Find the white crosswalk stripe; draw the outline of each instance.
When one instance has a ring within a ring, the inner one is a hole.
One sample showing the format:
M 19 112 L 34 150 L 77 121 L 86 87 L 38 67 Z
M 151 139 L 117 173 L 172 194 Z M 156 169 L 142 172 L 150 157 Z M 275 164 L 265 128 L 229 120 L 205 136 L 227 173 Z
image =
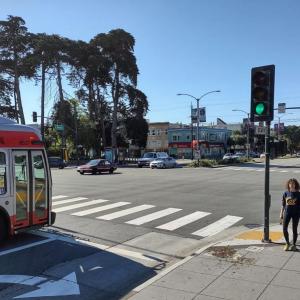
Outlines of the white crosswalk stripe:
M 289 171 L 283 170 L 279 171 L 279 172 L 283 173 L 287 173 Z
M 206 216 L 212 214 L 207 212 L 196 211 L 196 212 L 190 214 L 172 221 L 162 225 L 156 227 L 156 228 L 171 231 L 175 230 L 181 227 L 196 221 Z
M 89 201 L 82 203 L 72 205 L 56 208 L 53 210 L 56 212 L 62 212 L 70 210 L 79 208 L 84 207 L 101 203 L 106 202 L 109 200 L 105 200 L 99 199 L 100 200 L 95 200 Z
M 54 206 L 64 204 L 76 202 L 84 200 L 86 200 L 89 198 L 81 197 L 75 197 L 77 198 L 73 198 L 66 200 L 61 200 L 53 202 L 52 201 L 52 206 Z
M 206 237 L 214 235 L 228 228 L 236 223 L 242 219 L 244 219 L 241 217 L 228 215 L 213 223 L 199 230 L 192 233 L 192 235 L 194 235 L 202 237 Z
M 146 215 L 142 217 L 131 220 L 125 223 L 135 225 L 141 225 L 152 221 L 169 215 L 177 212 L 182 210 L 183 209 L 173 208 L 168 208 L 166 209 Z
M 72 215 L 79 216 L 84 216 L 95 213 L 102 211 L 103 211 L 119 207 L 126 205 L 131 204 L 130 202 L 118 202 L 116 203 L 110 204 L 98 207 L 73 213 L 72 214 Z
M 58 196 L 53 196 L 52 199 L 54 200 L 58 199 L 67 198 L 67 196 L 61 195 L 56 195 Z
M 97 217 L 97 219 L 107 220 L 111 220 L 125 216 L 131 214 L 138 212 L 155 207 L 154 205 L 140 205 L 135 207 L 123 210 L 109 214 Z

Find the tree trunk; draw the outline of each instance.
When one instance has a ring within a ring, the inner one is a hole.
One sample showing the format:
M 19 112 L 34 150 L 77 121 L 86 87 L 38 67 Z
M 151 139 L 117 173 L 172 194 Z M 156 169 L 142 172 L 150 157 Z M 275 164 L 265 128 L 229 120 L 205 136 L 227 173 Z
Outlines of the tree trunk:
M 56 65 L 57 75 L 57 81 L 59 92 L 59 100 L 62 101 L 64 100 L 63 93 L 62 85 L 61 70 L 60 63 L 58 60 Z
M 17 69 L 18 61 L 18 57 L 15 51 L 14 54 L 14 89 L 18 106 L 18 110 L 21 122 L 21 124 L 25 124 L 25 119 L 24 114 L 21 97 L 19 80 L 18 67 Z
M 42 78 L 41 89 L 42 87 L 41 96 L 41 133 L 42 139 L 44 142 L 44 115 L 45 97 L 45 66 L 43 62 L 42 64 Z

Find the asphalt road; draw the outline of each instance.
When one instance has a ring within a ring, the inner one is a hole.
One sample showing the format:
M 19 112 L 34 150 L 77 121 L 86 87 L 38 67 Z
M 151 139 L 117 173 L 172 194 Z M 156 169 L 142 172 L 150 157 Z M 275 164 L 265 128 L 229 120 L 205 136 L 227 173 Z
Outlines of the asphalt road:
M 182 210 L 175 213 L 177 217 L 186 215 L 198 211 L 210 213 L 208 216 L 181 228 L 174 232 L 185 237 L 191 237 L 190 233 L 222 218 L 228 215 L 236 216 L 244 218 L 235 225 L 262 224 L 263 220 L 264 196 L 264 164 L 252 164 L 232 167 L 212 168 L 186 168 L 155 170 L 147 168 L 119 168 L 114 175 L 79 175 L 75 169 L 53 170 L 53 195 L 64 195 L 72 198 L 77 197 L 85 197 L 89 200 L 102 199 L 109 200 L 106 204 L 120 202 L 129 202 L 129 207 L 141 205 L 154 205 L 151 209 L 108 221 L 117 224 L 122 224 L 131 220 L 152 212 L 169 208 L 177 208 Z M 277 222 L 281 203 L 281 198 L 286 180 L 291 177 L 300 178 L 300 159 L 288 159 L 284 160 L 271 160 L 270 187 L 272 202 L 270 213 L 270 222 Z M 160 225 L 162 220 L 158 220 L 145 224 L 141 227 L 152 229 Z M 97 213 L 84 216 L 79 218 L 93 219 L 105 213 Z M 76 209 L 60 213 L 68 215 L 76 213 Z M 125 209 L 125 206 L 113 210 L 109 212 Z M 61 218 L 59 212 L 57 220 Z M 162 221 L 169 221 L 168 217 Z M 170 220 L 175 219 L 173 214 Z

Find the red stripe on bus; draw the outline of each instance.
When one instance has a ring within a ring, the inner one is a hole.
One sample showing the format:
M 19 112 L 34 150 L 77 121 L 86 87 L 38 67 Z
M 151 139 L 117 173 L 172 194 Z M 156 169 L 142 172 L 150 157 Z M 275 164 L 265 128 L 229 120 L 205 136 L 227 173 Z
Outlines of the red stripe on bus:
M 24 132 L 16 131 L 1 131 L 0 129 L 0 147 L 22 148 L 26 147 L 27 148 L 40 148 L 43 146 L 38 135 L 33 132 L 28 132 L 22 131 Z

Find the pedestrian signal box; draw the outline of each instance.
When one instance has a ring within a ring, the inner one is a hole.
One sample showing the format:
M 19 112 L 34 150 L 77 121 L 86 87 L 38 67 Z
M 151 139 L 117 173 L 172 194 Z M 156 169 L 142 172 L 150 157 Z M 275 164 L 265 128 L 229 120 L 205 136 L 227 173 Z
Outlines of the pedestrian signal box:
M 275 69 L 275 65 L 267 65 L 269 66 L 264 66 L 252 68 L 251 73 L 251 111 L 250 118 L 252 122 L 268 121 L 272 121 L 274 116 L 273 109 L 274 111 L 274 89 Z

